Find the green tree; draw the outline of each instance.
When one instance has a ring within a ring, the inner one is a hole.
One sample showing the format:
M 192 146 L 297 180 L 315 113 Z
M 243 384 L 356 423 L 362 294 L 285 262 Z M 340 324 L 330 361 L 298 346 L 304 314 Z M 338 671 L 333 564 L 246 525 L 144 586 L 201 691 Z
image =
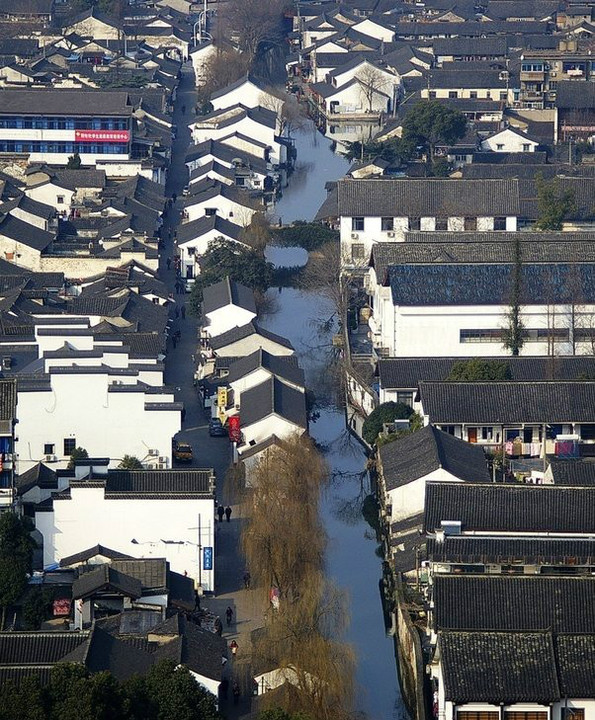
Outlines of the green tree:
M 387 402 L 378 406 L 368 417 L 364 422 L 362 432 L 363 438 L 369 445 L 373 445 L 383 428 L 384 423 L 390 423 L 398 419 L 409 419 L 413 414 L 413 409 L 409 406 L 403 403 L 391 402 Z
M 522 283 L 522 254 L 520 240 L 515 238 L 513 275 L 510 297 L 509 308 L 506 316 L 507 324 L 503 332 L 503 344 L 505 348 L 509 350 L 514 357 L 519 355 L 524 343 L 524 326 L 521 315 Z
M 215 238 L 206 253 L 201 257 L 200 262 L 201 273 L 196 279 L 189 302 L 190 307 L 195 314 L 199 314 L 202 301 L 202 289 L 219 281 L 228 276 L 232 279 L 243 284 L 257 292 L 265 292 L 272 282 L 273 274 L 273 266 L 254 250 L 221 238 Z
M 559 231 L 563 229 L 563 222 L 576 207 L 574 193 L 571 189 L 564 190 L 560 185 L 559 179 L 555 177 L 548 181 L 544 180 L 543 176 L 540 172 L 536 177 L 537 199 L 539 216 L 535 226 L 538 230 L 547 231 Z
M 26 630 L 39 630 L 42 624 L 50 615 L 54 593 L 52 589 L 37 587 L 30 587 L 23 605 L 23 619 Z
M 433 164 L 435 155 L 435 148 L 438 143 L 444 143 L 451 144 L 463 137 L 466 131 L 467 122 L 465 116 L 458 111 L 452 109 L 437 100 L 424 100 L 415 104 L 404 120 L 402 137 L 404 141 L 423 147 L 429 154 L 429 159 Z
M 11 681 L 0 684 L 0 720 L 47 720 L 45 697 L 44 689 L 41 687 L 38 677 L 22 678 L 18 686 Z
M 69 156 L 66 166 L 67 169 L 80 169 L 82 164 L 81 156 L 76 152 L 73 156 Z
M 28 576 L 32 571 L 32 555 L 35 544 L 30 535 L 30 522 L 26 519 L 20 519 L 12 510 L 0 514 L 0 604 L 2 611 L 0 629 L 4 628 L 6 613 L 9 606 L 15 604 L 21 597 L 28 585 Z
M 302 221 L 296 221 L 293 225 L 280 228 L 275 228 L 272 232 L 275 243 L 283 246 L 294 247 L 301 247 L 308 251 L 316 250 L 328 243 L 332 242 L 338 244 L 339 240 L 339 232 L 323 224 L 314 222 L 310 223 Z
M 118 466 L 120 469 L 133 470 L 142 470 L 143 466 L 140 460 L 135 456 L 125 454 Z
M 81 447 L 75 447 L 70 456 L 69 462 L 67 466 L 68 469 L 73 469 L 77 460 L 86 459 L 89 457 L 87 450 Z
M 358 141 L 346 143 L 346 151 L 344 154 L 348 160 L 355 161 L 363 161 L 367 162 L 379 158 L 393 164 L 397 165 L 408 160 L 413 156 L 415 149 L 415 144 L 409 139 L 394 137 L 383 141 L 370 140 L 366 142 Z
M 465 382 L 488 381 L 502 381 L 511 379 L 511 372 L 508 362 L 501 360 L 489 360 L 478 358 L 474 358 L 469 360 L 462 360 L 454 363 L 449 374 L 446 379 L 448 381 L 461 381 Z

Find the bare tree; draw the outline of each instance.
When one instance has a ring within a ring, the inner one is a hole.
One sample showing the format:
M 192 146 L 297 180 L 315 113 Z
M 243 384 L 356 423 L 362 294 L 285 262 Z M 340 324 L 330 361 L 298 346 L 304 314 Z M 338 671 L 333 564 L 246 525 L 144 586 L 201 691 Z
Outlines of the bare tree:
M 355 75 L 360 85 L 360 93 L 363 101 L 367 103 L 367 111 L 371 113 L 373 109 L 375 98 L 382 94 L 391 96 L 392 92 L 392 85 L 384 72 L 372 65 L 366 64 L 364 68 Z M 386 103 L 384 109 L 386 109 Z
M 293 132 L 307 128 L 310 121 L 309 121 L 305 107 L 298 102 L 297 97 L 293 94 L 287 93 L 276 88 L 268 88 L 262 94 L 259 102 L 261 106 L 274 111 L 278 116 L 280 125 L 279 132 L 282 136 L 285 132 L 289 138 Z
M 287 3 L 283 0 L 229 0 L 224 4 L 221 19 L 228 36 L 237 39 L 238 47 L 245 56 L 250 64 L 255 59 L 260 43 L 266 40 L 275 41 L 280 40 L 282 18 Z
M 248 72 L 250 65 L 250 61 L 248 57 L 241 53 L 217 47 L 216 52 L 211 55 L 204 66 L 204 82 L 199 91 L 199 101 L 206 102 L 208 101 L 212 93 L 237 81 Z

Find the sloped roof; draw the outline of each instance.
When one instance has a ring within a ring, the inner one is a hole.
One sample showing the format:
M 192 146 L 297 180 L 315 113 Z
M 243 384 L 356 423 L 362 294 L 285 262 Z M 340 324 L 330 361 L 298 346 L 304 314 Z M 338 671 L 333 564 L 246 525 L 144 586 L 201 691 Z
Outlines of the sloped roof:
M 233 280 L 228 276 L 221 281 L 203 289 L 203 314 L 206 315 L 215 311 L 231 305 L 241 308 L 256 315 L 256 308 L 253 291 L 247 287 Z
M 303 387 L 305 383 L 303 370 L 298 365 L 296 356 L 276 356 L 269 353 L 261 348 L 253 353 L 237 360 L 229 366 L 229 373 L 224 379 L 226 383 L 230 384 L 236 381 L 261 367 L 268 370 L 274 375 L 283 378 L 292 383 Z
M 464 482 L 490 482 L 485 455 L 481 447 L 473 445 L 439 430 L 431 424 L 416 432 L 382 446 L 379 451 L 382 467 L 382 471 L 387 491 L 392 490 L 412 482 L 441 468 Z
M 338 207 L 340 216 L 386 216 L 429 217 L 458 216 L 466 217 L 489 216 L 518 216 L 520 211 L 518 183 L 514 180 L 486 180 L 482 182 L 448 179 L 344 179 L 338 181 Z
M 64 557 L 60 561 L 60 567 L 66 567 L 86 562 L 91 559 L 98 556 L 106 557 L 113 560 L 116 559 L 131 559 L 131 556 L 125 554 L 107 547 L 100 544 L 94 546 L 69 556 Z
M 12 215 L 8 214 L 0 219 L 0 236 L 4 236 L 21 243 L 41 252 L 47 248 L 55 239 L 54 234 L 46 231 L 38 227 L 24 221 Z
M 305 393 L 288 386 L 275 377 L 243 392 L 241 399 L 241 414 L 243 426 L 248 426 L 273 414 L 277 415 L 300 427 L 305 429 L 307 425 Z
M 232 344 L 252 335 L 260 335 L 270 341 L 280 345 L 286 348 L 293 349 L 291 342 L 285 338 L 262 328 L 253 321 L 252 322 L 219 335 L 210 339 L 210 345 L 213 350 L 217 350 Z
M 440 528 L 442 520 L 461 521 L 463 530 L 528 533 L 547 532 L 554 533 L 593 534 L 595 527 L 595 487 L 563 487 L 552 485 L 539 485 L 495 484 L 485 485 L 458 483 L 431 482 L 426 485 L 424 526 L 426 531 L 431 533 Z
M 0 632 L 0 666 L 22 666 L 49 665 L 60 661 L 88 638 L 88 632 L 50 632 L 46 633 L 34 632 L 11 632 Z
M 199 238 L 212 230 L 215 230 L 220 233 L 235 240 L 239 239 L 242 227 L 228 220 L 217 215 L 210 216 L 202 216 L 196 220 L 183 224 L 178 227 L 177 234 L 178 244 L 182 244 L 195 239 Z
M 500 703 L 552 703 L 560 699 L 560 695 L 554 653 L 552 633 L 441 632 L 437 638 L 443 672 L 445 698 L 455 703 L 477 702 Z
M 142 596 L 142 586 L 140 581 L 118 570 L 111 564 L 105 564 L 97 567 L 96 569 L 81 575 L 74 581 L 72 588 L 73 598 L 86 598 L 100 592 L 114 592 L 123 596 L 137 599 Z
M 28 114 L 63 115 L 66 106 L 72 115 L 110 116 L 131 116 L 133 107 L 129 104 L 127 93 L 118 91 L 90 90 L 85 91 L 64 89 L 59 91 L 39 89 L 29 90 L 0 89 L 0 115 Z
M 485 575 L 449 575 L 437 574 L 434 579 L 433 593 L 435 622 L 437 629 L 509 631 L 528 631 L 551 630 L 555 632 L 595 632 L 595 604 L 593 600 L 595 589 L 595 578 L 589 576 L 581 577 Z
M 512 381 L 484 382 L 421 382 L 419 386 L 423 410 L 434 424 L 445 424 L 462 423 L 474 425 L 483 425 L 529 423 L 592 423 L 595 416 L 595 381 L 567 381 L 555 380 L 551 381 L 516 382 Z
M 550 470 L 553 476 L 554 484 L 564 486 L 595 486 L 595 458 L 586 458 L 566 459 L 552 458 L 550 464 Z

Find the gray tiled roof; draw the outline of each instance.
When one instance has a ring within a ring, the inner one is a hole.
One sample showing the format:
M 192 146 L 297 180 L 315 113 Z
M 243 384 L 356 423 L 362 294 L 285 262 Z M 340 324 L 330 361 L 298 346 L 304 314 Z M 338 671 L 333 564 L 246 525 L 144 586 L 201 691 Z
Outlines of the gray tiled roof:
M 50 632 L 46 633 L 18 632 L 1 632 L 0 637 L 0 666 L 13 666 L 44 665 L 56 663 L 86 640 L 89 633 L 81 632 Z
M 551 630 L 555 632 L 595 632 L 595 578 L 589 576 L 579 577 L 483 575 L 438 575 L 434 579 L 433 593 L 435 624 L 438 629 L 512 631 L 528 631 Z
M 588 110 L 592 111 L 595 106 L 595 86 L 592 82 L 571 80 L 573 81 L 562 81 L 558 83 L 556 94 L 555 107 L 560 108 L 574 110 Z
M 12 422 L 16 419 L 17 389 L 16 380 L 12 379 L 2 379 L 0 382 L 0 431 L 5 432 L 10 430 L 12 426 Z
M 275 378 L 271 378 L 264 382 L 243 392 L 241 399 L 241 417 L 243 426 L 248 426 L 273 414 L 280 416 L 301 428 L 307 428 L 306 404 L 304 392 L 298 391 Z
M 472 535 L 447 535 L 439 541 L 427 538 L 427 557 L 435 562 L 446 562 L 464 564 L 545 565 L 560 566 L 595 565 L 595 538 L 541 537 L 496 537 Z
M 178 227 L 177 234 L 178 245 L 200 237 L 213 229 L 227 236 L 237 240 L 242 230 L 242 227 L 223 218 L 217 215 L 211 216 L 203 216 L 193 221 L 183 224 Z
M 433 532 L 441 526 L 441 521 L 461 521 L 463 530 L 477 530 L 498 532 L 537 533 L 542 532 L 580 534 L 593 534 L 595 530 L 595 487 L 562 487 L 551 485 L 534 486 L 530 485 L 504 484 L 483 485 L 458 483 L 431 482 L 426 485 L 424 526 L 427 532 Z
M 442 469 L 451 474 L 456 478 L 468 482 L 489 482 L 490 478 L 487 467 L 485 455 L 481 447 L 472 445 L 429 425 L 416 432 L 382 446 L 379 452 L 386 489 L 389 491 L 412 482 L 427 475 L 435 470 Z
M 507 365 L 510 371 L 511 379 L 517 381 L 528 381 L 558 379 L 574 380 L 586 377 L 595 377 L 595 357 L 586 355 L 584 356 L 559 356 L 553 357 L 539 356 L 481 357 L 486 361 L 494 361 Z M 397 357 L 378 360 L 378 369 L 381 388 L 416 389 L 420 381 L 446 381 L 454 364 L 475 358 L 455 357 Z
M 203 305 L 202 309 L 204 315 L 225 307 L 230 304 L 256 314 L 256 308 L 253 291 L 249 288 L 233 280 L 228 276 L 219 282 L 204 288 L 203 291 Z
M 30 114 L 37 115 L 41 112 L 45 115 L 64 115 L 66 107 L 71 115 L 108 116 L 129 116 L 132 112 L 132 107 L 128 101 L 128 94 L 124 92 L 99 90 L 95 91 L 67 90 L 56 91 L 42 89 L 24 90 L 2 89 L 0 91 L 0 115 Z
M 110 470 L 106 483 L 106 497 L 116 499 L 121 495 L 133 496 L 138 494 L 146 496 L 162 496 L 175 497 L 179 494 L 193 496 L 212 496 L 211 481 L 214 472 L 210 469 L 193 469 L 182 470 L 136 470 L 132 471 L 120 470 Z
M 439 217 L 518 216 L 520 210 L 518 185 L 516 180 L 486 180 L 481 182 L 451 179 L 343 179 L 338 182 L 338 213 L 343 216 Z
M 255 323 L 253 322 L 231 330 L 215 337 L 210 340 L 210 346 L 214 351 L 232 344 L 254 334 L 261 335 L 265 338 L 286 348 L 293 349 L 291 342 L 285 338 L 262 328 Z
M 104 591 L 115 592 L 124 596 L 136 599 L 140 598 L 142 594 L 142 586 L 140 581 L 118 570 L 111 564 L 104 564 L 91 571 L 81 574 L 74 582 L 72 588 L 72 594 L 74 599 L 81 598 L 86 598 Z
M 460 68 L 455 69 L 435 69 L 431 71 L 428 81 L 430 88 L 437 89 L 462 89 L 475 88 L 479 89 L 492 88 L 499 88 L 503 90 L 507 88 L 508 82 L 502 75 L 501 71 L 497 70 L 484 70 Z
M 421 382 L 419 386 L 423 410 L 433 424 L 447 424 L 460 423 L 482 425 L 491 425 L 529 423 L 551 424 L 568 423 L 595 423 L 595 381 L 553 381 L 513 382 L 509 381 L 489 382 Z
M 94 557 L 99 556 L 106 557 L 112 559 L 127 559 L 132 557 L 130 556 L 102 545 L 98 543 L 97 545 L 61 559 L 60 564 L 61 567 L 66 567 L 85 562 Z
M 442 666 L 445 698 L 456 704 L 463 704 L 467 702 L 508 703 L 520 703 L 524 702 L 548 704 L 561 699 L 557 676 L 552 634 L 545 633 L 444 632 L 439 634 L 438 643 Z
M 556 637 L 555 646 L 559 670 L 559 680 L 561 697 L 568 698 L 595 698 L 595 634 L 579 634 L 560 634 Z
M 555 485 L 570 486 L 595 486 L 595 458 L 579 458 L 567 460 L 565 459 L 552 458 L 550 465 L 550 469 L 552 473 Z
M 55 239 L 55 235 L 9 214 L 0 219 L 0 237 L 4 236 L 21 243 L 41 252 L 47 248 Z
M 224 381 L 229 384 L 262 367 L 277 376 L 285 379 L 289 382 L 303 387 L 305 383 L 303 370 L 298 366 L 296 356 L 276 356 L 269 353 L 262 349 L 260 349 L 249 355 L 239 359 L 229 366 L 229 374 L 225 376 Z
M 508 306 L 513 282 L 514 264 L 462 264 L 436 262 L 431 264 L 390 265 L 388 272 L 393 303 L 402 306 L 436 306 L 477 305 Z M 590 263 L 523 263 L 521 270 L 521 303 L 528 305 L 545 305 L 572 302 L 579 296 L 584 303 L 595 303 L 595 263 Z

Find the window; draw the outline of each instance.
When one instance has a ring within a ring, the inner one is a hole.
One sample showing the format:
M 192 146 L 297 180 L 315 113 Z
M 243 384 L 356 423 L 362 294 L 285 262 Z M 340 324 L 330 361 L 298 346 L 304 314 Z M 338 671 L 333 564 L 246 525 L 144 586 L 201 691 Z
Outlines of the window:
M 446 217 L 436 217 L 435 220 L 435 230 L 438 231 L 447 231 L 448 227 L 448 218 Z
M 402 403 L 411 407 L 412 407 L 413 403 L 413 393 L 410 391 L 406 392 L 402 391 L 397 391 L 397 402 Z
M 496 146 L 497 151 L 502 151 L 504 148 L 504 144 L 498 143 Z
M 205 208 L 205 215 L 209 217 L 212 216 L 216 215 L 217 209 L 215 208 Z
M 460 343 L 470 343 L 474 342 L 481 343 L 502 343 L 502 329 L 460 329 Z
M 76 448 L 76 438 L 65 438 L 63 443 L 64 453 L 63 451 L 64 456 L 70 456 Z
M 44 455 L 53 455 L 55 451 L 55 445 L 52 443 L 45 443 L 44 446 L 44 452 L 43 450 Z
M 365 245 L 360 243 L 353 244 L 351 249 L 352 253 L 352 261 L 354 262 L 363 261 L 365 254 Z
M 561 716 L 560 720 L 584 720 L 585 716 L 585 712 L 583 708 L 563 707 L 565 708 L 561 708 Z
M 62 195 L 58 195 L 56 198 L 57 204 L 64 204 L 64 196 Z
M 420 229 L 420 217 L 410 217 L 409 220 L 409 230 L 412 231 L 419 231 Z
M 470 93 L 470 98 L 473 99 L 477 99 L 478 95 L 477 91 L 475 90 L 471 90 Z
M 500 91 L 499 95 L 499 99 L 502 101 L 506 101 L 508 97 L 508 95 L 507 91 Z
M 495 217 L 494 220 L 494 230 L 506 230 L 506 218 L 504 217 Z
M 448 96 L 451 99 L 456 99 L 458 96 L 458 92 L 456 91 L 449 91 Z
M 432 90 L 430 90 L 429 93 L 429 98 L 432 99 L 436 99 L 436 91 Z
M 356 232 L 359 231 L 363 231 L 364 229 L 364 218 L 362 217 L 352 217 L 352 231 Z
M 382 217 L 381 220 L 381 230 L 384 231 L 393 231 L 394 229 L 394 218 L 392 217 Z
M 526 143 L 522 144 L 522 151 L 525 152 L 529 152 L 530 150 L 530 145 L 529 143 Z
M 465 217 L 464 220 L 464 230 L 467 231 L 476 231 L 477 229 L 477 218 L 473 217 Z

